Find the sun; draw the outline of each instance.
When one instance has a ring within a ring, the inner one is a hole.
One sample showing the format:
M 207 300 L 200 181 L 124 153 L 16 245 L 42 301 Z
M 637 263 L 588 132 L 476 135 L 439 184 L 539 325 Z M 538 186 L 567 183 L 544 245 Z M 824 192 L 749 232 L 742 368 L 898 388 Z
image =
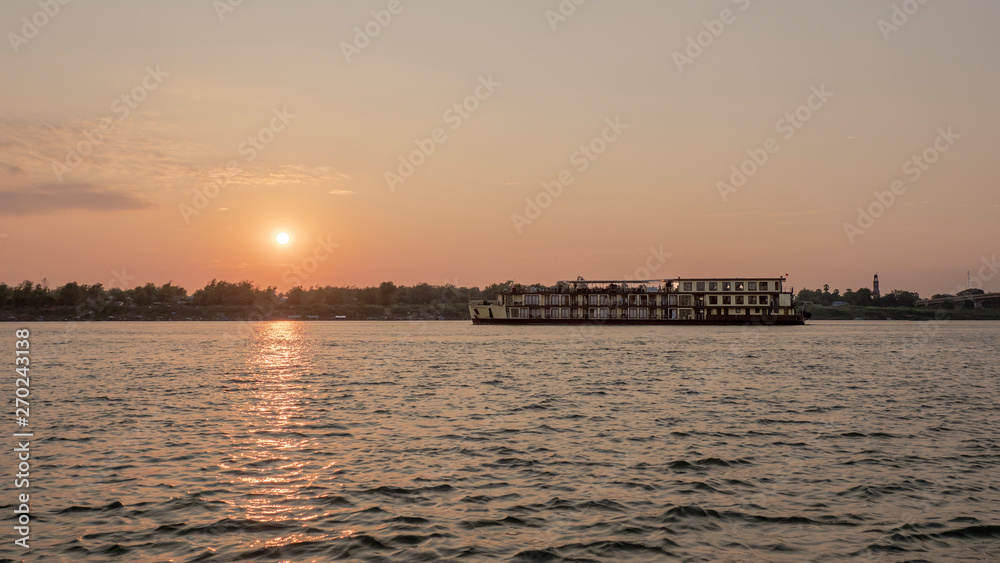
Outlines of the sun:
M 278 232 L 275 237 L 275 241 L 280 245 L 286 245 L 290 242 L 291 236 L 286 232 Z

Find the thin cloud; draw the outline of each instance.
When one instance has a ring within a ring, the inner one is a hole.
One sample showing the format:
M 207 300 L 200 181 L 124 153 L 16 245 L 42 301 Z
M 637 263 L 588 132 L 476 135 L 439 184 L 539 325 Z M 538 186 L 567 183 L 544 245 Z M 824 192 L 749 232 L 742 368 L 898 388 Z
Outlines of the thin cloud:
M 714 214 L 702 214 L 698 217 L 715 218 L 721 218 L 736 217 L 758 215 L 758 212 L 749 211 L 747 212 L 724 213 Z
M 0 169 L 7 175 L 13 176 L 16 175 L 20 175 L 24 173 L 24 171 L 21 167 L 1 162 L 0 161 Z
M 354 195 L 355 193 L 354 191 L 350 190 L 332 190 L 328 192 L 333 195 L 341 196 L 345 196 Z
M 774 213 L 768 214 L 768 217 L 791 217 L 810 216 L 827 214 L 832 212 L 832 210 L 806 210 L 808 211 L 803 211 L 783 213 Z
M 71 119 L 49 121 L 5 119 L 0 115 L 0 145 L 4 153 L 4 161 L 0 163 L 0 188 L 57 182 L 56 167 L 74 165 L 67 171 L 63 171 L 63 182 L 96 185 L 128 185 L 138 193 L 161 194 L 166 190 L 187 195 L 192 189 L 213 185 L 220 176 L 228 177 L 228 186 L 266 189 L 298 184 L 305 186 L 319 186 L 349 180 L 349 176 L 330 167 L 295 164 L 253 164 L 246 161 L 235 149 L 214 147 L 198 142 L 175 140 L 176 132 L 159 122 L 134 117 L 117 124 L 117 128 L 104 136 L 90 154 L 68 161 L 69 152 L 86 138 L 85 132 L 95 130 L 99 125 L 95 120 Z M 227 168 L 230 160 L 239 164 L 239 171 L 235 175 Z
M 0 190 L 0 216 L 13 216 L 42 215 L 71 210 L 104 211 L 116 211 L 142 209 L 152 207 L 149 203 L 130 194 L 112 191 L 88 184 L 38 184 L 15 190 Z

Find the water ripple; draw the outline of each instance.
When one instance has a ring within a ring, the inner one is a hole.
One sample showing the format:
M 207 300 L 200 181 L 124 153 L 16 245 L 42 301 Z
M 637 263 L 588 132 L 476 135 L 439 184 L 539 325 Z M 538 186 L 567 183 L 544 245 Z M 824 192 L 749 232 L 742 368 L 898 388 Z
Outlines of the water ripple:
M 1000 349 L 1000 323 L 945 323 L 929 344 L 918 323 L 826 323 L 750 330 L 740 327 L 474 327 L 466 323 L 107 323 L 78 325 L 58 358 L 45 358 L 47 342 L 66 342 L 61 323 L 31 326 L 40 376 L 32 408 L 40 476 L 33 480 L 33 556 L 55 560 L 190 561 L 424 561 L 455 560 L 558 561 L 883 561 L 1000 560 L 1000 455 L 997 353 Z

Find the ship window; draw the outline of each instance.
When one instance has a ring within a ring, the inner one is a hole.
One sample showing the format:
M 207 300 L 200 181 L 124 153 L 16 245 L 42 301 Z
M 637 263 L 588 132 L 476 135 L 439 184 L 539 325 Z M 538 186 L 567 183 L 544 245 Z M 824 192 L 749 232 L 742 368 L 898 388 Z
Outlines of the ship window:
M 740 295 L 738 296 L 736 296 L 736 304 L 740 305 L 744 304 L 744 296 Z
M 540 305 L 540 295 L 526 295 L 524 298 L 524 303 L 527 305 Z
M 725 291 L 731 291 L 732 289 L 732 283 L 730 282 L 723 282 L 722 285 L 722 290 Z
M 747 289 L 750 291 L 756 291 L 757 289 L 757 282 L 751 281 L 752 282 L 747 282 Z
M 705 291 L 705 282 L 697 282 L 696 285 L 697 291 L 701 292 Z
M 779 282 L 775 282 L 774 292 L 775 291 L 781 292 L 781 283 Z
M 692 291 L 692 282 L 683 282 L 683 290 L 686 291 Z
M 744 291 L 745 283 L 741 281 L 739 282 L 735 282 L 736 291 Z
M 748 303 L 751 305 L 756 305 L 757 303 L 757 296 L 755 295 L 750 295 L 752 296 L 748 296 Z
M 597 295 L 589 295 L 589 305 L 598 305 L 599 303 L 599 296 Z
M 718 282 L 709 282 L 709 290 L 712 291 L 718 291 Z
M 727 296 L 723 296 L 722 301 L 723 304 L 726 305 L 730 305 L 731 303 L 731 296 L 725 295 Z
M 758 314 L 757 315 L 761 314 L 761 309 L 759 308 L 755 308 L 754 310 L 754 314 Z
M 760 282 L 759 287 L 760 285 L 759 289 L 762 291 L 768 291 L 768 282 Z
M 718 296 L 713 295 L 709 297 L 709 304 L 712 305 L 717 305 L 718 303 Z
M 675 295 L 668 295 L 668 305 L 671 306 L 676 306 L 677 300 L 677 296 Z
M 769 301 L 767 296 L 760 296 L 759 299 L 759 303 L 762 305 L 767 305 Z

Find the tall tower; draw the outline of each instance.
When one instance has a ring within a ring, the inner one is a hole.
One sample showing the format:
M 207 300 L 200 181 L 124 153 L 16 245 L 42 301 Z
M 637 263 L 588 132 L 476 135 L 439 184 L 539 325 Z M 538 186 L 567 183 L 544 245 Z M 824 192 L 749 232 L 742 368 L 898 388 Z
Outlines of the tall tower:
M 877 299 L 881 297 L 879 286 L 879 282 L 878 275 L 875 273 L 873 283 L 873 298 Z

